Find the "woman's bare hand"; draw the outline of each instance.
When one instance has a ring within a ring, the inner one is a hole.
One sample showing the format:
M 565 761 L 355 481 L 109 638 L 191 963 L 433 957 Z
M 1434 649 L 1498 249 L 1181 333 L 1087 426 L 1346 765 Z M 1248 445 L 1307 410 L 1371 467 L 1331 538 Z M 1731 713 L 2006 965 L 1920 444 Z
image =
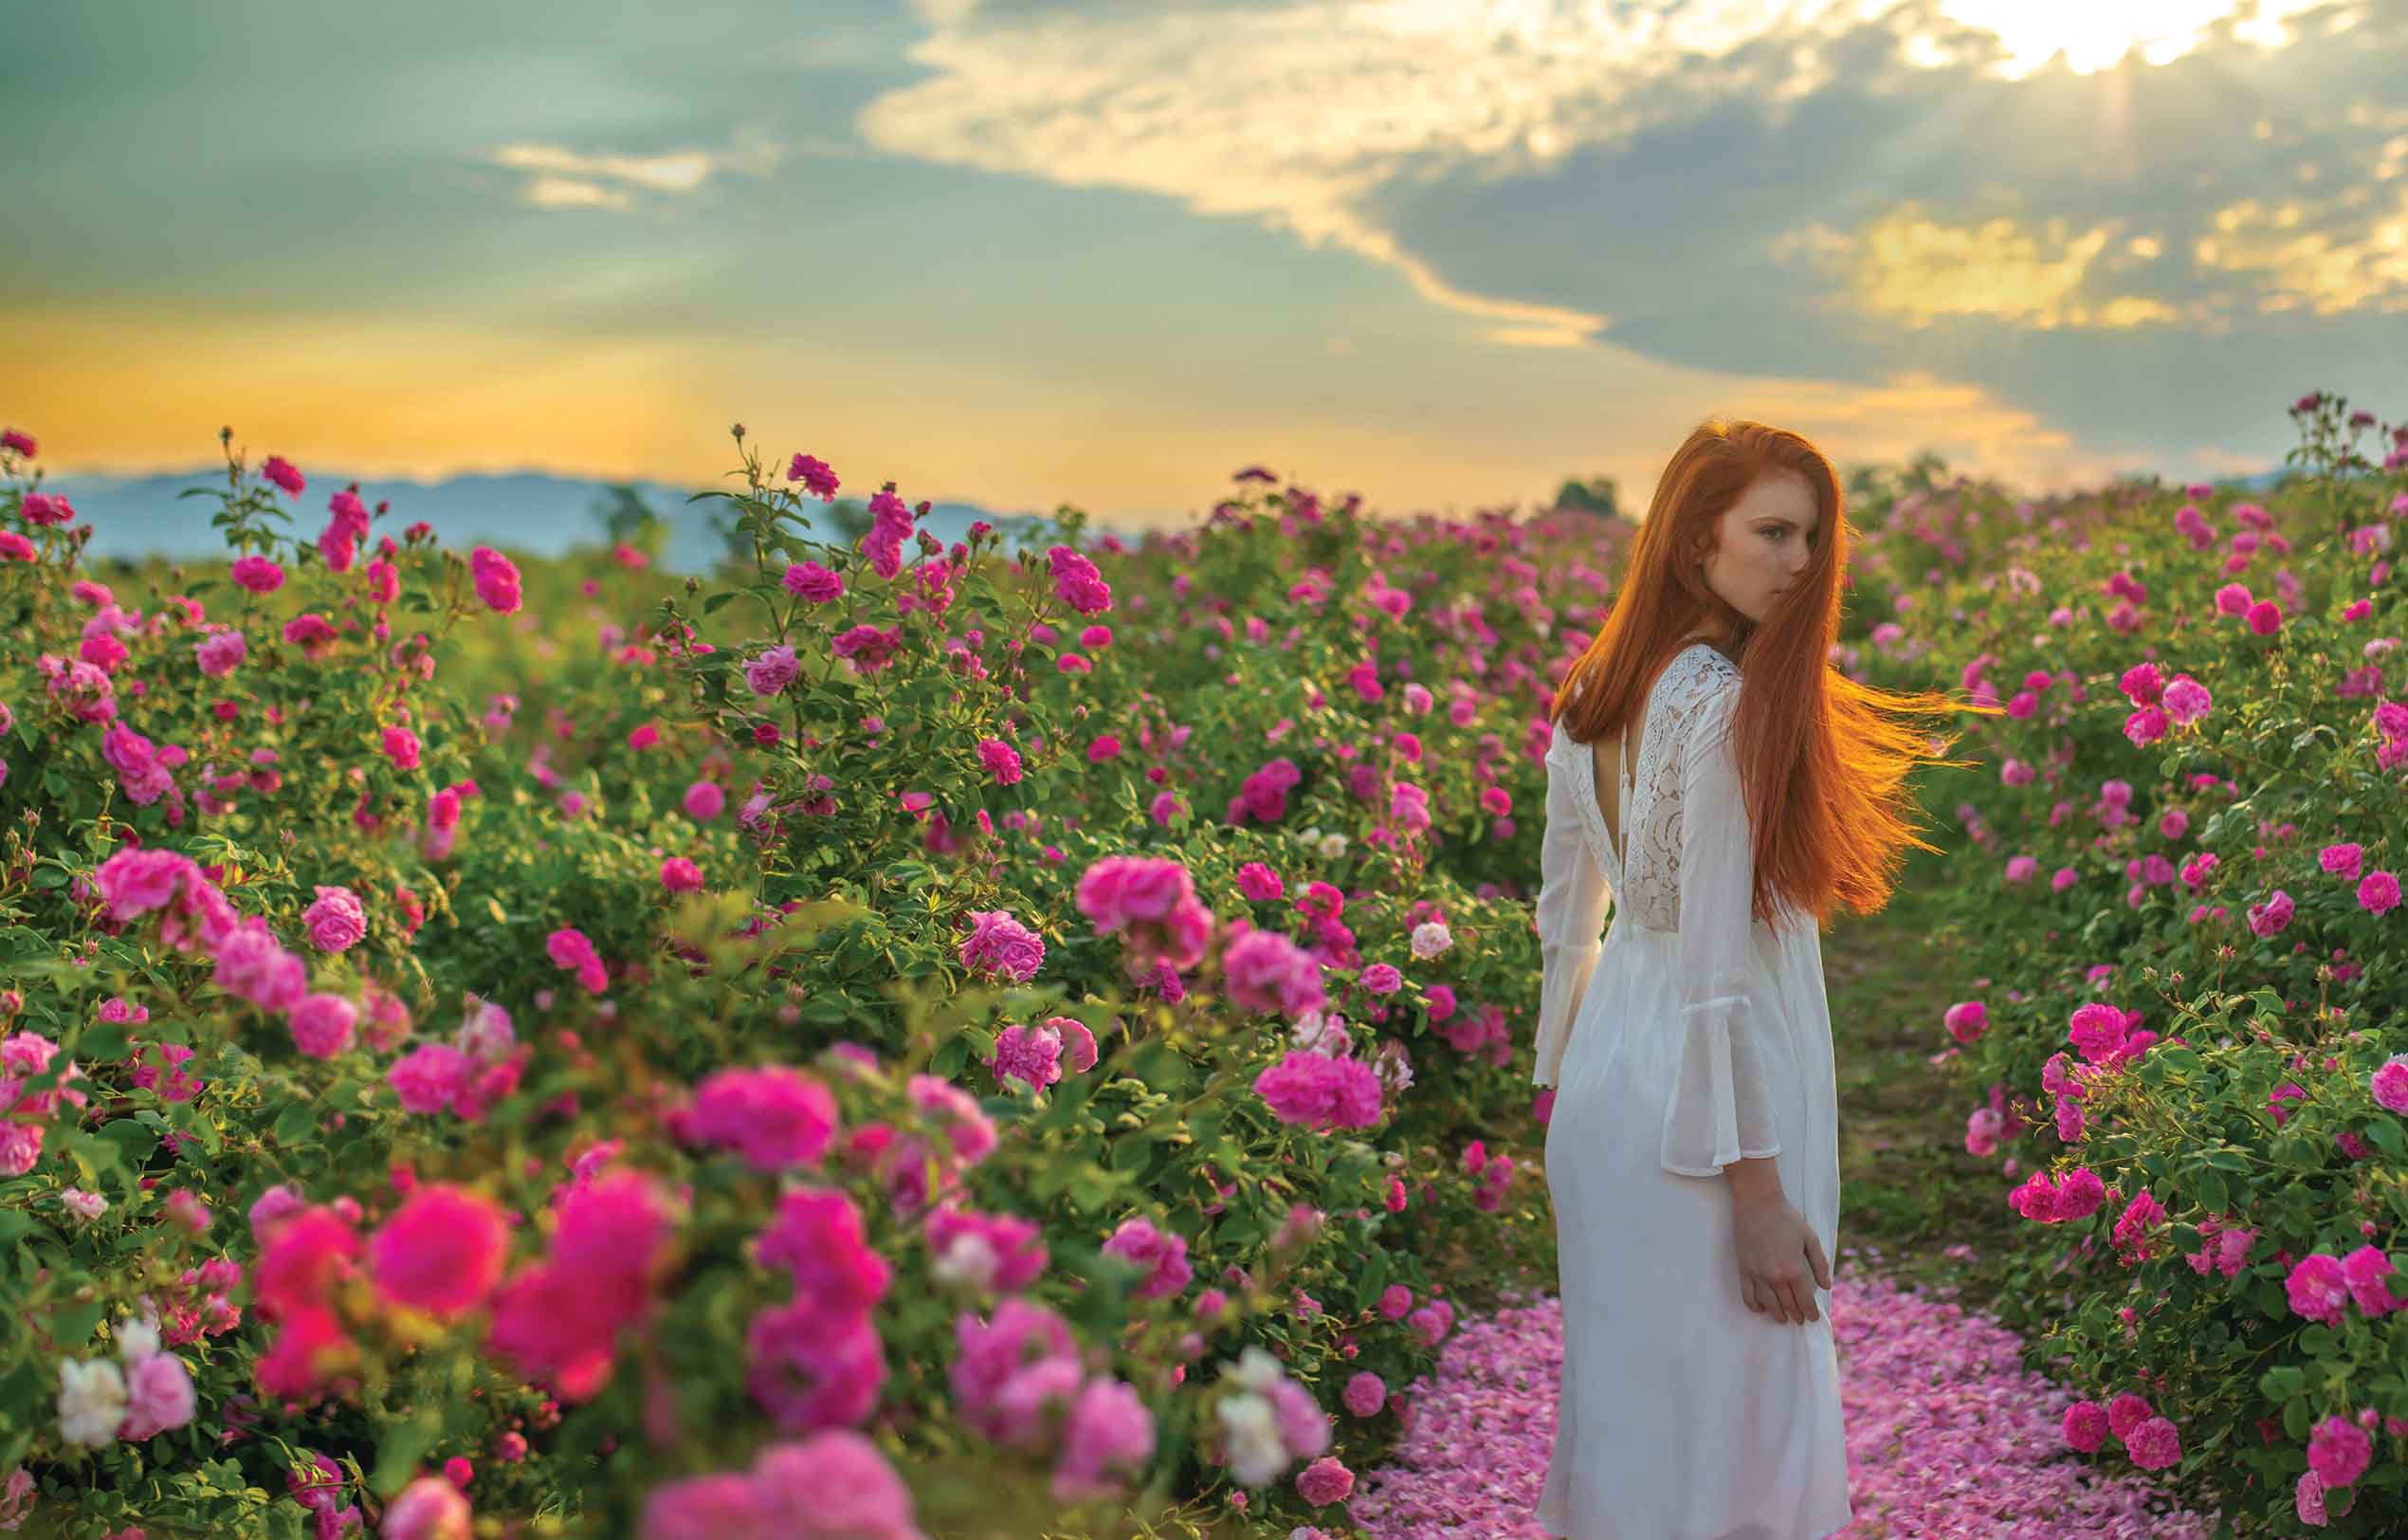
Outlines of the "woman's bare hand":
M 1819 1317 L 1814 1288 L 1831 1288 L 1831 1268 L 1816 1234 L 1783 1195 L 1777 1194 L 1734 1201 L 1733 1227 L 1743 1299 L 1749 1310 L 1761 1313 L 1770 1311 L 1784 1324 L 1802 1324 Z

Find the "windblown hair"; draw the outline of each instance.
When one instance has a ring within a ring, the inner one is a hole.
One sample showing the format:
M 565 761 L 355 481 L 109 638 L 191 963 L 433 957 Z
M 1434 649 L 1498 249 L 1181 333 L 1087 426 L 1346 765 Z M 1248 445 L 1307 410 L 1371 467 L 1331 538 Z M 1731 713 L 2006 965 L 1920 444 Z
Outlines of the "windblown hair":
M 1907 819 L 1914 803 L 1903 783 L 1919 763 L 1968 767 L 1973 761 L 1940 759 L 1957 741 L 1909 724 L 1916 717 L 2003 714 L 1998 709 L 1930 691 L 1900 693 L 1856 683 L 1833 665 L 1850 538 L 1841 487 L 1829 459 L 1801 435 L 1751 421 L 1716 418 L 1702 423 L 1673 455 L 1655 490 L 1606 624 L 1571 666 L 1548 710 L 1583 744 L 1619 731 L 1664 667 L 1700 628 L 1734 636 L 1742 683 L 1732 728 L 1732 745 L 1753 829 L 1754 915 L 1770 923 L 1780 899 L 1827 926 L 1838 904 L 1868 915 L 1887 905 L 1908 847 L 1938 852 Z M 1803 476 L 1816 506 L 1817 535 L 1812 561 L 1760 624 L 1752 623 L 1708 586 L 1699 565 L 1714 549 L 1718 522 L 1761 475 L 1781 470 Z

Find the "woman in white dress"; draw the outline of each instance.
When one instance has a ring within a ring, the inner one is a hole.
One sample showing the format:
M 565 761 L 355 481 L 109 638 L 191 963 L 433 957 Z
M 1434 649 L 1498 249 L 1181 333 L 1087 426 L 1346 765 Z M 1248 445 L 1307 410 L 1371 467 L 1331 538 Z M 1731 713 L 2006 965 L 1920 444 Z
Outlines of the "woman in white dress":
M 1827 1310 L 1839 1205 L 1835 1082 L 1819 929 L 1839 903 L 1868 914 L 1886 903 L 1905 846 L 1931 849 L 1905 819 L 1904 775 L 1948 745 L 1892 718 L 1974 709 L 1937 694 L 1900 695 L 1857 685 L 1831 667 L 1849 531 L 1829 460 L 1797 434 L 1716 418 L 1694 431 L 1661 477 L 1607 624 L 1574 664 L 1555 700 L 1537 924 L 1543 962 L 1534 1083 L 1556 1086 L 1544 1153 L 1559 1241 L 1564 1350 L 1556 1439 L 1537 1518 L 1545 1532 L 1577 1540 L 1818 1540 L 1852 1522 L 1836 1357 Z

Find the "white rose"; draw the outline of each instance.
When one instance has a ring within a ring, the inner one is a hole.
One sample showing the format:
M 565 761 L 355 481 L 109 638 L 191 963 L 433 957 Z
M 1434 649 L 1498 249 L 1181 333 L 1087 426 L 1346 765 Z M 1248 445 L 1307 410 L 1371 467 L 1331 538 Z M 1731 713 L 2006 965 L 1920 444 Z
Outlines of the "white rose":
M 1334 860 L 1342 857 L 1350 843 L 1348 836 L 1341 833 L 1333 833 L 1322 838 L 1318 851 L 1324 859 Z
M 472 996 L 461 1026 L 454 1034 L 453 1044 L 471 1057 L 487 1062 L 496 1062 L 507 1056 L 516 1043 L 513 1021 L 505 1009 Z
M 141 1321 L 132 1321 L 120 1325 L 118 1329 L 121 1362 L 130 1367 L 160 1350 L 160 1334 L 154 1325 Z
M 1442 954 L 1451 947 L 1452 940 L 1450 927 L 1442 921 L 1429 921 L 1415 927 L 1410 938 L 1410 950 L 1416 960 L 1426 960 Z
M 60 1194 L 60 1202 L 81 1219 L 87 1220 L 96 1219 L 109 1207 L 109 1201 L 102 1195 L 78 1188 L 67 1188 Z
M 1344 1057 L 1351 1052 L 1352 1037 L 1341 1018 L 1333 1015 L 1325 1017 L 1318 1008 L 1306 1013 L 1290 1031 L 1290 1041 L 1297 1049 L 1329 1057 Z
M 106 1360 L 85 1361 L 63 1360 L 58 1407 L 62 1438 L 70 1442 L 97 1448 L 111 1443 L 124 1417 L 128 1398 L 124 1381 L 118 1366 Z
M 1231 1473 L 1242 1487 L 1258 1487 L 1276 1477 L 1288 1462 L 1288 1455 L 1281 1438 L 1275 1410 L 1265 1396 L 1248 1394 L 1222 1398 L 1215 1408 L 1227 1435 L 1227 1452 Z
M 988 1287 L 994 1277 L 1000 1258 L 985 1238 L 974 1231 L 956 1235 L 946 1252 L 932 1264 L 931 1273 L 940 1282 L 948 1284 L 966 1284 L 981 1289 Z
M 1282 1378 L 1282 1369 L 1278 1360 L 1259 1345 L 1248 1345 L 1234 1363 L 1224 1366 L 1222 1375 L 1240 1390 L 1264 1395 Z

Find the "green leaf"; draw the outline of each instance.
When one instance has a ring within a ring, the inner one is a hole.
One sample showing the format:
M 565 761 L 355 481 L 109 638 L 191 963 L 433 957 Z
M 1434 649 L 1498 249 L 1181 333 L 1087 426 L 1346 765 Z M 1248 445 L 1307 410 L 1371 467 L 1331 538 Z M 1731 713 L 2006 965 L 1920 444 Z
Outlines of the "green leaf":
M 1269 1227 L 1259 1214 L 1250 1213 L 1231 1215 L 1214 1231 L 1215 1241 L 1223 1248 L 1238 1249 L 1259 1244 L 1269 1233 Z
M 2197 1182 L 2198 1199 L 2202 1207 L 2212 1213 L 2221 1214 L 2229 1211 L 2231 1205 L 2229 1192 L 2225 1179 L 2221 1174 L 2211 1170 L 2203 1174 Z
M 1379 1295 L 1387 1285 L 1390 1268 L 1390 1253 L 1376 1248 L 1359 1274 L 1353 1305 L 1359 1311 L 1368 1308 Z
M 1082 1172 L 1071 1181 L 1069 1191 L 1073 1203 L 1082 1213 L 1092 1214 L 1102 1209 L 1110 1197 L 1113 1184 L 1100 1172 L 1089 1170 Z
M 2276 1320 L 2283 1320 L 2290 1315 L 2287 1294 L 2283 1284 L 2271 1277 L 2259 1278 L 2251 1292 L 2252 1301 L 2262 1314 Z
M 705 599 L 702 608 L 702 614 L 706 616 L 713 614 L 740 596 L 739 591 L 730 590 L 709 595 Z
M 158 1133 L 135 1118 L 117 1118 L 101 1126 L 97 1135 L 120 1146 L 129 1168 L 137 1167 L 149 1158 L 159 1143 Z
M 289 1146 L 299 1146 L 316 1131 L 319 1121 L 318 1110 L 312 1100 L 304 1097 L 294 1100 L 279 1115 L 271 1130 L 273 1139 L 279 1144 Z
M 392 1426 L 378 1446 L 376 1462 L 371 1483 L 377 1494 L 390 1498 L 412 1478 L 417 1461 L 441 1429 L 439 1417 L 423 1416 Z
M 1141 1171 L 1154 1152 L 1155 1143 L 1150 1135 L 1140 1132 L 1122 1136 L 1113 1142 L 1108 1163 L 1111 1169 L 1117 1172 Z
M 60 1310 L 54 1313 L 48 1329 L 49 1334 L 62 1350 L 70 1351 L 82 1348 L 89 1344 L 94 1331 L 110 1308 L 107 1299 L 97 1299 Z
M 124 1023 L 104 1023 L 80 1034 L 74 1045 L 74 1052 L 79 1060 L 88 1063 L 124 1059 L 131 1048 Z
M 971 1047 L 970 1039 L 965 1036 L 958 1036 L 938 1048 L 931 1060 L 930 1072 L 941 1078 L 950 1078 L 958 1072 L 967 1061 Z
M 173 1117 L 178 1131 L 189 1133 L 197 1138 L 203 1149 L 212 1156 L 223 1154 L 224 1146 L 223 1135 L 214 1118 L 200 1110 L 190 1101 L 173 1105 Z

